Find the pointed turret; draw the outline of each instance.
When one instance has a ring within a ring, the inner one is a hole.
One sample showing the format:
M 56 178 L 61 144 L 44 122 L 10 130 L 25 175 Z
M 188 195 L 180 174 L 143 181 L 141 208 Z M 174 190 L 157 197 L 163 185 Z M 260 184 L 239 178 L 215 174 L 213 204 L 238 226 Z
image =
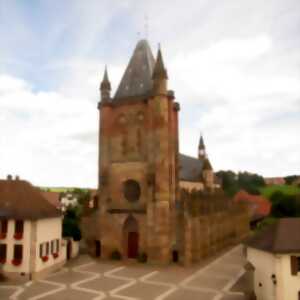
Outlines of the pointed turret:
M 166 94 L 167 92 L 167 80 L 168 78 L 167 71 L 164 65 L 162 54 L 160 47 L 159 45 L 159 47 L 155 64 L 152 76 L 153 82 L 153 90 L 155 94 Z
M 198 157 L 199 159 L 203 159 L 207 157 L 206 152 L 206 150 L 203 137 L 201 133 L 198 147 Z
M 160 45 L 159 47 L 155 64 L 152 78 L 155 79 L 168 79 L 167 71 L 165 68 L 162 56 L 162 51 L 161 53 Z
M 108 101 L 110 98 L 111 85 L 108 76 L 107 68 L 105 65 L 105 69 L 103 79 L 100 85 L 101 101 Z

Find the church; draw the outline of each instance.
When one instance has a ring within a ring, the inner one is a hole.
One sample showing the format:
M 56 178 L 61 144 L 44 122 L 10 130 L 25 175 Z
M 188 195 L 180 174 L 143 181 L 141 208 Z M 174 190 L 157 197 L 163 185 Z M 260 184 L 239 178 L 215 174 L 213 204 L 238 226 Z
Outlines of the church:
M 224 240 L 243 235 L 235 231 L 246 227 L 234 228 L 235 224 L 230 225 L 229 204 L 223 205 L 213 199 L 223 197 L 215 190 L 214 173 L 206 152 L 203 137 L 199 140 L 198 159 L 179 153 L 179 133 L 178 122 L 180 106 L 175 99 L 174 91 L 168 89 L 168 73 L 164 63 L 161 49 L 159 48 L 155 59 L 147 40 L 139 40 L 114 96 L 111 95 L 111 85 L 106 68 L 100 87 L 101 98 L 98 107 L 100 116 L 99 127 L 99 150 L 98 197 L 93 209 L 83 221 L 82 230 L 90 250 L 94 255 L 109 259 L 115 252 L 124 259 L 142 256 L 152 263 L 166 264 L 172 261 L 192 262 L 211 252 L 208 243 L 215 243 L 212 237 L 204 238 L 208 234 L 213 235 L 213 227 L 200 216 L 211 216 L 213 223 L 220 222 L 217 231 L 219 248 L 222 247 L 222 233 L 218 232 L 224 230 Z M 245 216 L 244 211 L 234 212 L 237 217 Z M 193 214 L 195 208 L 189 209 L 190 206 L 197 207 L 198 215 Z M 196 219 L 192 225 L 192 219 Z M 203 244 L 199 240 L 204 239 Z

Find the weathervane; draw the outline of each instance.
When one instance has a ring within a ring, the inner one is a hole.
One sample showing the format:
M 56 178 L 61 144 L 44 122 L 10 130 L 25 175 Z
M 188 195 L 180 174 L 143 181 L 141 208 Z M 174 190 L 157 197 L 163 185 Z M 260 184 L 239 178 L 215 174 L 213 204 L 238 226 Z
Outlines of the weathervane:
M 145 38 L 148 39 L 149 33 L 149 27 L 148 16 L 149 15 L 145 14 L 144 23 L 145 21 L 144 26 L 145 34 Z

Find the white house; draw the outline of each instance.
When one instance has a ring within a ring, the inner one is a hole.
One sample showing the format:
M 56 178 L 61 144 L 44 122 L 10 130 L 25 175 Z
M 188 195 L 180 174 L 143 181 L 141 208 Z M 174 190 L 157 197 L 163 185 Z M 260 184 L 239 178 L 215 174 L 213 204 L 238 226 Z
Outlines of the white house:
M 248 262 L 252 265 L 254 274 L 254 289 L 257 300 L 300 300 L 300 218 L 283 218 L 276 223 L 270 226 L 260 233 L 256 235 L 246 242 L 247 256 Z
M 34 279 L 51 271 L 59 269 L 65 262 L 66 258 L 66 249 L 62 240 L 62 218 L 61 213 L 44 198 L 39 191 L 28 182 L 16 178 L 14 181 L 9 175 L 7 180 L 0 180 L 0 257 L 1 271 L 7 278 Z

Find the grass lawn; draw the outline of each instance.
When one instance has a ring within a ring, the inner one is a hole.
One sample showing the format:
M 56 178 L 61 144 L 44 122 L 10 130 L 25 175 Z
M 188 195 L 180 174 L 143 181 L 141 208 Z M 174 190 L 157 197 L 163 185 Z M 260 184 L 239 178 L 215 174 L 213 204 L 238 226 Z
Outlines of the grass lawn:
M 276 191 L 280 191 L 285 194 L 292 195 L 299 194 L 300 192 L 300 188 L 296 186 L 288 185 L 274 185 L 270 186 L 267 186 L 263 188 L 260 189 L 261 193 L 264 197 L 269 198 L 272 194 L 272 193 Z
M 54 192 L 62 192 L 71 191 L 75 188 L 69 187 L 40 187 L 40 189 L 49 191 Z

